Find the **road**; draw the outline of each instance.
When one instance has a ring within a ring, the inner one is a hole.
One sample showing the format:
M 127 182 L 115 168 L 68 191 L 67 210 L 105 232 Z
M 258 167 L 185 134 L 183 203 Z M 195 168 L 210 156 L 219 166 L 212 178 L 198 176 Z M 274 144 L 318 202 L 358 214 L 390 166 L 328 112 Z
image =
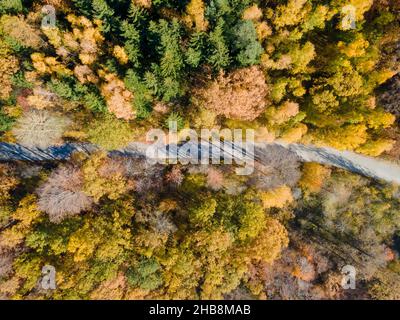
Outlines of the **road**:
M 392 183 L 400 184 L 400 165 L 377 158 L 369 157 L 347 151 L 340 151 L 330 148 L 322 148 L 309 145 L 293 144 L 287 144 L 276 142 L 276 144 L 293 152 L 297 155 L 302 162 L 315 162 L 340 168 L 372 178 Z M 67 144 L 60 146 L 55 146 L 45 150 L 28 148 L 15 144 L 0 143 L 0 161 L 15 161 L 17 160 L 34 162 L 67 160 L 73 152 L 77 151 L 90 153 L 98 148 L 90 144 Z M 113 154 L 132 157 L 145 157 L 147 144 L 133 142 L 126 149 L 110 152 Z M 262 148 L 264 152 L 267 151 L 269 146 L 274 144 L 257 144 L 256 148 Z
M 323 147 L 325 148 L 322 148 L 297 144 L 286 145 L 280 144 L 294 152 L 305 162 L 315 162 L 333 166 L 379 180 L 383 180 L 392 183 L 400 184 L 400 165 L 377 158 L 370 157 L 347 151 L 339 151 L 335 149 Z

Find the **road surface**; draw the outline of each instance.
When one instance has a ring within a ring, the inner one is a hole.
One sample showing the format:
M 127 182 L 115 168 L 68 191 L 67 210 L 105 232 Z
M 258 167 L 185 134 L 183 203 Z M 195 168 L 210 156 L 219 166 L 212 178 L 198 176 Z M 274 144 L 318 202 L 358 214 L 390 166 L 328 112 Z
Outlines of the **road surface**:
M 400 165 L 377 158 L 373 158 L 347 151 L 340 151 L 330 148 L 307 145 L 295 144 L 286 144 L 277 142 L 273 144 L 257 144 L 256 148 L 261 148 L 264 152 L 268 152 L 268 147 L 275 144 L 294 152 L 302 162 L 315 162 L 340 168 L 372 178 L 392 183 L 400 184 Z M 52 147 L 45 150 L 28 148 L 17 144 L 0 143 L 0 161 L 14 161 L 18 160 L 35 162 L 46 161 L 54 161 L 67 160 L 71 155 L 75 151 L 90 153 L 97 149 L 94 145 L 88 144 L 68 144 Z M 112 151 L 111 154 L 115 154 L 132 157 L 146 157 L 146 149 L 149 145 L 142 143 L 137 143 L 133 142 L 125 150 Z

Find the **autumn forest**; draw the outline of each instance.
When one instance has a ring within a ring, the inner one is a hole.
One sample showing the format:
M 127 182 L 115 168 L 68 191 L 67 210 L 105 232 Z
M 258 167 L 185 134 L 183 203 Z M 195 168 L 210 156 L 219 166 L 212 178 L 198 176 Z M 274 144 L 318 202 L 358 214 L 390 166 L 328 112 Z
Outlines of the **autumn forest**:
M 400 184 L 358 169 L 341 158 L 330 158 L 331 163 L 309 159 L 289 147 L 295 145 L 382 161 L 400 169 L 400 2 L 396 0 L 6 0 L 0 0 L 0 300 L 200 300 L 400 300 Z M 207 164 L 175 162 L 157 163 L 121 150 L 133 149 L 132 143 L 146 145 L 149 129 L 168 131 L 172 122 L 178 130 L 244 129 L 254 132 L 254 142 L 259 146 L 250 175 L 237 174 L 238 163 Z M 29 159 L 19 153 L 19 149 L 49 156 L 41 161 Z M 61 156 L 52 147 L 74 146 L 74 151 Z M 42 280 L 54 275 L 53 284 Z M 355 269 L 355 278 L 346 278 Z

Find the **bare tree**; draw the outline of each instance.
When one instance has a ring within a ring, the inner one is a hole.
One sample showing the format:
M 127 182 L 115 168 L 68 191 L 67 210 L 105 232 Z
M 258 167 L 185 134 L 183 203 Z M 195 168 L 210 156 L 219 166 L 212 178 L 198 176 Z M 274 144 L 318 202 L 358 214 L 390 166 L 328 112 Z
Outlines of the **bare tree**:
M 299 160 L 296 154 L 278 145 L 269 145 L 271 146 L 256 150 L 256 169 L 253 175 L 249 180 L 250 185 L 254 185 L 259 189 L 265 189 L 263 190 L 274 189 L 286 185 L 291 187 L 296 185 L 301 176 Z
M 170 184 L 174 186 L 178 186 L 181 185 L 184 179 L 184 176 L 181 170 L 178 166 L 173 166 L 173 167 L 165 176 L 166 181 Z
M 56 144 L 60 143 L 64 132 L 70 122 L 68 119 L 56 115 L 44 110 L 33 110 L 24 114 L 22 117 L 18 119 L 13 131 L 13 133 L 20 144 L 29 147 L 36 147 L 44 149 Z
M 218 170 L 212 167 L 208 169 L 207 176 L 207 186 L 210 188 L 215 191 L 222 189 L 224 181 L 224 177 L 221 171 Z
M 93 203 L 93 199 L 85 194 L 82 190 L 83 181 L 81 173 L 79 169 L 73 166 L 65 166 L 58 169 L 50 175 L 49 179 L 37 190 L 39 197 L 38 205 L 40 210 L 47 212 L 51 222 L 58 223 L 67 218 L 76 215 L 86 210 L 90 209 Z
M 175 225 L 170 216 L 158 210 L 154 210 L 150 207 L 146 207 L 136 213 L 135 220 L 140 223 L 145 224 L 154 232 L 158 234 L 165 235 L 169 235 L 170 233 L 174 233 L 177 229 L 176 225 Z
M 124 166 L 125 164 L 125 173 L 128 178 L 133 178 L 135 181 L 135 191 L 139 193 L 146 193 L 151 190 L 156 190 L 160 191 L 163 186 L 163 182 L 164 166 L 160 165 L 156 165 L 150 164 L 144 159 L 135 159 L 131 158 L 129 159 L 125 159 Z
M 400 120 L 400 107 L 399 103 L 400 99 L 400 75 L 397 75 L 382 86 L 386 89 L 378 96 L 379 103 L 385 108 L 385 110 L 395 115 L 398 121 Z M 400 52 L 400 43 L 399 45 L 399 54 Z
M 14 253 L 13 253 L 10 251 L 5 251 L 0 253 L 0 278 L 2 278 L 8 276 L 12 271 L 13 262 L 15 257 Z

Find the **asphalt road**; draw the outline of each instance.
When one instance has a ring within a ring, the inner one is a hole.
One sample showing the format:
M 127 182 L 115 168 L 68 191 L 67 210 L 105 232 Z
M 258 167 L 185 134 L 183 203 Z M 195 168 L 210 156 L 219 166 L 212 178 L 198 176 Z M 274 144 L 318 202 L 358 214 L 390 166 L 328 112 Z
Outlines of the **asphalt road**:
M 340 168 L 372 178 L 388 182 L 400 184 L 400 165 L 379 159 L 365 156 L 347 151 L 340 151 L 330 148 L 322 148 L 309 145 L 294 144 L 274 143 L 293 152 L 294 152 L 302 162 L 315 162 Z M 45 150 L 28 148 L 17 144 L 0 143 L 0 161 L 29 161 L 34 162 L 67 160 L 71 155 L 75 151 L 90 153 L 97 149 L 94 145 L 86 144 L 68 144 L 51 147 Z M 132 157 L 145 157 L 148 145 L 141 143 L 133 143 L 123 150 L 112 151 L 111 154 Z M 256 149 L 261 148 L 264 152 L 268 152 L 268 147 L 274 144 L 257 144 Z

